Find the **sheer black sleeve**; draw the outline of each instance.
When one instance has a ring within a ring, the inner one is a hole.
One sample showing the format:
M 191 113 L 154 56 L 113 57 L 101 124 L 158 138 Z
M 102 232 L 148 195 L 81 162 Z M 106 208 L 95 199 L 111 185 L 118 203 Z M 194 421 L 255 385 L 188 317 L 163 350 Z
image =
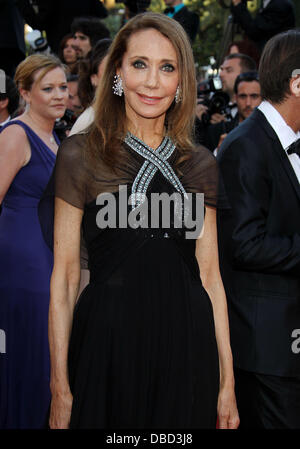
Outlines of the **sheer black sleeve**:
M 87 187 L 86 182 L 86 172 L 84 164 L 84 157 L 83 153 L 86 142 L 86 135 L 73 135 L 63 141 L 58 150 L 55 168 L 54 180 L 55 192 L 55 196 L 62 199 L 77 208 L 84 209 L 86 201 L 86 191 Z
M 182 174 L 182 180 L 184 187 L 187 192 L 204 193 L 204 202 L 206 206 L 217 208 L 226 208 L 227 202 L 222 180 L 220 174 L 217 160 L 211 152 L 206 148 L 202 146 L 197 146 L 189 159 L 183 163 L 183 167 L 181 168 Z

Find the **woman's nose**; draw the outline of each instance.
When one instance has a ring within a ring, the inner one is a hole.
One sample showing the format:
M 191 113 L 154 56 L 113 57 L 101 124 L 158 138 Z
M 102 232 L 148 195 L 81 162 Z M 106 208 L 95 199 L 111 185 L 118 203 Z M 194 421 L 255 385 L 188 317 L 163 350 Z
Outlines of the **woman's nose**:
M 147 87 L 149 87 L 153 88 L 158 87 L 159 81 L 159 73 L 157 68 L 153 67 L 148 70 L 148 71 L 146 79 L 146 83 Z

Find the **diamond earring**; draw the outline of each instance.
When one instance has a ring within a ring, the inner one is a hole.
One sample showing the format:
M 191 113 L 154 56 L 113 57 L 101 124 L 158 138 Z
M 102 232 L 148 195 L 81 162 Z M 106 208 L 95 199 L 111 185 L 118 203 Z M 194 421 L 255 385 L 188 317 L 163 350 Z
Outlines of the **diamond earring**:
M 180 90 L 179 85 L 178 85 L 176 90 L 175 97 L 175 102 L 176 104 L 180 102 L 181 101 Z
M 115 75 L 114 78 L 112 89 L 114 94 L 120 96 L 122 96 L 123 92 L 123 87 L 122 80 L 120 75 Z

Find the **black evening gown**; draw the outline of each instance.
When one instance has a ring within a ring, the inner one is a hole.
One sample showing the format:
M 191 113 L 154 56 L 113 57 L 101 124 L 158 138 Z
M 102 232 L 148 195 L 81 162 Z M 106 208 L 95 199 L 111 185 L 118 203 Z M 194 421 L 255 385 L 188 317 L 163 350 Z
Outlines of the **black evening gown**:
M 111 174 L 100 165 L 88 170 L 85 156 L 86 135 L 75 135 L 65 140 L 59 149 L 55 173 L 56 195 L 74 206 L 84 210 L 82 230 L 87 253 L 91 279 L 76 304 L 70 341 L 68 367 L 73 401 L 70 428 L 173 428 L 215 428 L 219 378 L 218 357 L 211 301 L 202 285 L 195 255 L 196 239 L 185 239 L 185 230 L 161 225 L 157 228 L 99 228 L 96 217 L 102 207 L 96 199 L 98 193 L 111 192 L 118 211 L 120 200 L 119 185 L 126 185 L 129 193 L 145 191 L 148 198 L 152 192 L 171 194 L 176 191 L 203 192 L 206 206 L 216 206 L 217 172 L 215 159 L 205 147 L 194 151 L 190 159 L 176 166 L 179 154 L 175 146 L 166 138 L 155 152 L 131 135 L 124 145 L 125 158 L 116 169 L 118 176 Z

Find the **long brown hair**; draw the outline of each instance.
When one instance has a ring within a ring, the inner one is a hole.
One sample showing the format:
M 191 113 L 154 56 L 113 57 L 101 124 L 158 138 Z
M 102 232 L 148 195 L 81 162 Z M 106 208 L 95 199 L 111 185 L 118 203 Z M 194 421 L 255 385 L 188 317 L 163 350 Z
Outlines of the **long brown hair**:
M 147 12 L 134 17 L 119 31 L 112 44 L 108 55 L 108 59 L 103 76 L 97 90 L 94 107 L 95 111 L 95 119 L 90 131 L 88 141 L 88 154 L 90 161 L 96 163 L 100 156 L 105 163 L 113 169 L 122 156 L 121 143 L 127 131 L 126 126 L 127 119 L 125 109 L 124 95 L 120 97 L 113 94 L 112 87 L 117 68 L 121 67 L 123 56 L 126 51 L 129 38 L 136 32 L 151 28 L 156 30 L 169 39 L 174 47 L 177 55 L 179 70 L 179 84 L 182 100 L 178 103 L 173 102 L 166 114 L 167 133 L 176 144 L 182 156 L 180 160 L 185 159 L 192 148 L 192 130 L 195 116 L 196 94 L 196 81 L 193 54 L 187 35 L 179 23 L 161 14 Z

